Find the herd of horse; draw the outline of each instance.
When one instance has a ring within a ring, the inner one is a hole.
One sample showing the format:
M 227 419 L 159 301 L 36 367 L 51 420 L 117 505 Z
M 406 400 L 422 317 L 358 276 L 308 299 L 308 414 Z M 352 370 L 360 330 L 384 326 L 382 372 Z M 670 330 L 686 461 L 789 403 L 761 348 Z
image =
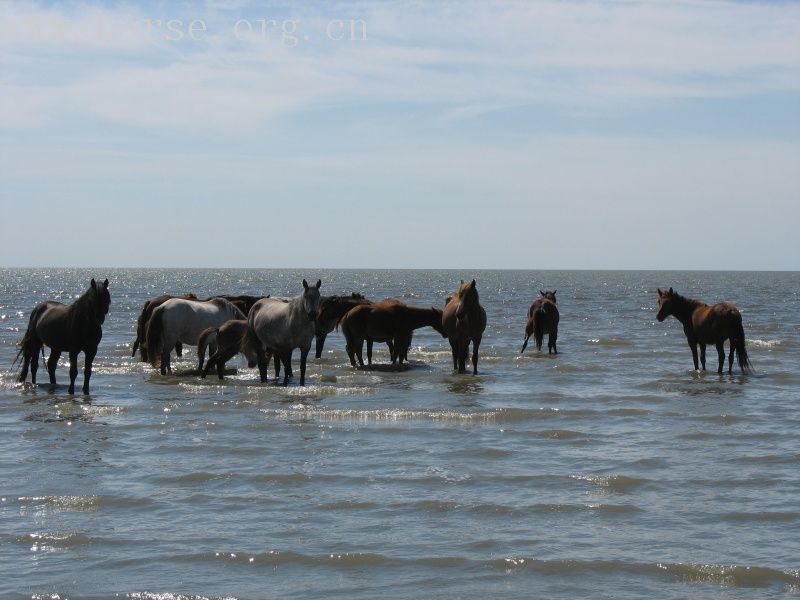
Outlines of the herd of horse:
M 458 289 L 447 298 L 442 309 L 411 306 L 393 298 L 373 302 L 358 293 L 340 296 L 320 296 L 321 280 L 312 285 L 303 279 L 301 292 L 294 297 L 216 296 L 201 300 L 193 294 L 160 296 L 145 303 L 137 319 L 133 353 L 165 375 L 171 371 L 170 357 L 173 349 L 180 358 L 184 344 L 198 347 L 198 370 L 203 378 L 214 367 L 220 380 L 224 378 L 226 362 L 241 352 L 251 368 L 258 367 L 261 382 L 268 382 L 270 360 L 274 361 L 275 378 L 279 379 L 282 366 L 286 385 L 292 377 L 291 357 L 295 349 L 300 349 L 300 384 L 304 386 L 308 354 L 315 339 L 315 357 L 321 358 L 326 336 L 340 326 L 346 342 L 346 350 L 352 367 L 364 367 L 363 348 L 367 344 L 367 364 L 372 365 L 373 342 L 387 343 L 392 364 L 400 366 L 407 360 L 414 330 L 424 327 L 431 327 L 450 342 L 454 371 L 465 373 L 472 343 L 472 373 L 478 374 L 479 349 L 487 321 L 474 280 L 460 283 Z M 92 278 L 89 289 L 70 305 L 48 300 L 34 307 L 14 362 L 23 359 L 19 382 L 24 382 L 30 369 L 32 384 L 36 384 L 39 355 L 47 345 L 51 351 L 46 363 L 51 385 L 56 383 L 55 372 L 61 353 L 68 352 L 70 367 L 69 394 L 74 394 L 78 355 L 83 351 L 85 359 L 83 394 L 88 394 L 93 361 L 102 336 L 102 326 L 111 304 L 108 279 L 99 284 Z M 672 315 L 682 323 L 692 354 L 695 369 L 706 368 L 706 345 L 715 344 L 719 360 L 718 373 L 722 374 L 725 360 L 724 341 L 730 340 L 728 370 L 731 374 L 735 355 L 743 374 L 750 369 L 741 315 L 733 304 L 722 302 L 712 305 L 683 297 L 671 288 L 665 292 L 658 288 L 658 322 Z M 545 334 L 548 338 L 548 353 L 557 354 L 559 314 L 555 291 L 541 291 L 528 310 L 522 353 L 532 336 L 537 349 L 541 352 Z

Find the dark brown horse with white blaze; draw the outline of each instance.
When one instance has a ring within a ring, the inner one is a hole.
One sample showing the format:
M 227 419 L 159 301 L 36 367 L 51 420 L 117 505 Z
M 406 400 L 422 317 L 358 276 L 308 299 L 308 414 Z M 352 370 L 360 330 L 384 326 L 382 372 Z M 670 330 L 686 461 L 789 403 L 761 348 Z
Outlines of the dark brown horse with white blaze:
M 658 290 L 658 307 L 657 320 L 662 323 L 670 314 L 682 323 L 692 354 L 695 370 L 699 370 L 697 346 L 700 345 L 700 362 L 702 369 L 706 370 L 706 345 L 715 344 L 719 360 L 718 373 L 722 375 L 725 359 L 724 342 L 730 338 L 729 374 L 732 374 L 732 367 L 735 353 L 738 357 L 738 363 L 743 374 L 751 369 L 745 345 L 745 335 L 743 330 L 741 313 L 732 303 L 722 302 L 710 306 L 700 301 L 683 297 L 671 288 L 667 291 Z
M 536 346 L 539 351 L 542 347 L 544 334 L 548 334 L 548 353 L 558 353 L 556 346 L 560 316 L 557 306 L 556 297 L 556 290 L 544 292 L 540 290 L 541 297 L 536 299 L 531 305 L 528 312 L 528 317 L 525 329 L 525 337 L 521 351 L 522 354 L 527 346 L 529 339 L 533 335 Z
M 110 306 L 110 297 L 107 278 L 101 285 L 92 279 L 89 289 L 70 305 L 48 300 L 36 306 L 31 314 L 27 330 L 20 343 L 20 349 L 14 362 L 22 356 L 23 364 L 18 380 L 24 383 L 30 366 L 32 384 L 36 384 L 36 378 L 38 367 L 38 357 L 44 346 L 52 348 L 47 364 L 51 384 L 56 385 L 55 372 L 61 352 L 68 352 L 70 364 L 70 378 L 69 393 L 74 394 L 75 381 L 78 371 L 77 361 L 79 353 L 83 352 L 85 357 L 83 393 L 88 395 L 93 360 L 102 337 L 102 325 Z
M 478 352 L 484 330 L 486 326 L 486 312 L 480 304 L 475 279 L 468 283 L 461 281 L 458 291 L 448 298 L 443 311 L 442 324 L 451 345 L 454 367 L 459 373 L 465 373 L 470 341 L 473 345 L 472 359 L 473 369 L 473 374 L 477 375 Z

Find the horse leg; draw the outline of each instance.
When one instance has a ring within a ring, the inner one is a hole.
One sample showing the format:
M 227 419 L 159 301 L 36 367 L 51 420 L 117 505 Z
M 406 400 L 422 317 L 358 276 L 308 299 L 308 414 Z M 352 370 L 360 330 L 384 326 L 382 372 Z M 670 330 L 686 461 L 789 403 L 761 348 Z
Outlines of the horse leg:
M 469 339 L 459 348 L 458 365 L 458 371 L 460 374 L 466 372 L 466 362 L 469 351 Z
M 281 357 L 276 354 L 274 357 L 274 367 L 275 377 L 276 381 L 279 378 L 281 365 Z M 286 370 L 285 366 L 283 370 Z
M 178 358 L 182 357 L 182 344 L 179 340 L 175 345 L 174 347 Z
M 367 338 L 366 342 L 367 346 L 367 357 L 368 365 L 372 365 L 373 340 L 371 338 Z M 363 360 L 359 359 L 360 364 L 361 362 L 361 366 L 363 366 Z
M 558 354 L 557 347 L 557 342 L 558 332 L 557 328 L 555 328 L 550 335 L 550 339 L 552 339 L 553 354 Z
M 695 370 L 699 370 L 698 357 L 697 343 L 691 340 L 688 343 L 690 347 L 692 353 L 694 368 Z
M 225 370 L 226 362 L 232 358 L 236 355 L 237 351 L 236 349 L 227 352 L 223 352 L 218 348 L 217 352 L 215 353 L 218 378 L 220 380 L 224 380 L 224 374 Z
M 732 368 L 734 361 L 735 347 L 735 343 L 733 339 L 730 340 L 729 361 L 729 375 L 732 375 Z
M 458 369 L 458 355 L 457 346 L 455 342 L 451 341 L 451 350 L 453 362 L 453 369 L 457 371 Z
M 360 339 L 357 344 L 355 348 L 355 354 L 358 361 L 360 367 L 364 367 L 363 354 L 362 356 L 363 350 L 364 340 Z M 372 342 L 371 340 L 367 340 L 368 348 L 368 361 L 371 366 L 371 360 L 369 359 L 369 355 L 370 349 Z
M 291 366 L 291 359 L 293 351 L 289 350 L 284 353 L 284 358 L 283 362 L 284 366 L 284 374 L 291 378 L 293 377 L 293 372 Z
M 282 358 L 284 365 L 284 379 L 283 384 L 288 385 L 289 380 L 292 376 L 291 365 L 291 360 L 292 350 L 289 350 L 283 353 Z
M 481 338 L 474 338 L 473 341 L 472 364 L 473 364 L 473 374 L 477 376 L 478 372 L 477 368 L 479 353 L 479 347 L 481 342 Z
M 303 386 L 305 385 L 305 374 L 306 370 L 307 358 L 310 348 L 301 348 L 301 361 L 300 366 L 301 372 L 300 381 L 300 385 Z
M 318 359 L 321 358 L 327 334 L 322 333 L 316 335 L 315 357 Z
M 162 350 L 161 362 L 160 365 L 160 371 L 161 375 L 166 375 L 168 370 L 170 367 L 169 363 L 171 348 L 164 347 L 166 348 Z
M 92 366 L 93 360 L 96 354 L 96 349 L 94 350 L 85 350 L 84 353 L 85 357 L 84 368 L 83 395 L 89 395 L 89 385 L 92 372 Z
M 39 355 L 41 351 L 42 347 L 38 346 L 33 348 L 30 359 L 30 364 L 31 378 L 32 384 L 36 385 L 36 380 L 39 363 Z
M 260 381 L 263 383 L 267 382 L 268 378 L 267 371 L 269 359 L 266 354 L 264 350 L 259 349 L 257 352 L 257 363 L 260 375 Z
M 69 372 L 70 380 L 70 384 L 68 390 L 68 394 L 74 394 L 74 388 L 75 380 L 77 376 L 78 372 L 77 360 L 78 356 L 77 352 L 70 351 L 69 354 L 70 369 Z
M 723 374 L 723 368 L 725 360 L 724 346 L 724 342 L 718 342 L 716 345 L 717 350 L 719 359 L 718 374 Z
M 217 360 L 218 358 L 219 352 L 210 355 L 208 360 L 205 364 L 205 367 L 201 370 L 200 374 L 201 378 L 206 378 L 208 372 L 213 366 L 217 364 Z
M 62 351 L 51 350 L 51 352 L 47 362 L 47 367 L 51 385 L 56 385 L 56 368 Z
M 387 340 L 387 342 L 386 343 L 390 353 L 390 357 L 392 361 L 393 363 L 394 361 L 396 356 L 397 350 L 397 345 L 391 340 Z
M 698 345 L 700 346 L 700 361 L 702 366 L 702 370 L 706 371 L 706 344 L 702 344 Z

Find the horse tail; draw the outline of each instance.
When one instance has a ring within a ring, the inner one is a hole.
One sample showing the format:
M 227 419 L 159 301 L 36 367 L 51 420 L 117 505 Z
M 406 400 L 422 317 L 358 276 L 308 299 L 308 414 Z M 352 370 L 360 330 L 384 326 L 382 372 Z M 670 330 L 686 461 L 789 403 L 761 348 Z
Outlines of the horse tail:
M 160 367 L 161 354 L 163 343 L 162 337 L 163 331 L 163 304 L 154 310 L 148 322 L 145 338 L 148 356 L 151 364 L 154 368 Z
M 35 328 L 39 318 L 46 307 L 40 304 L 34 308 L 29 318 L 29 324 L 23 337 L 18 343 L 19 349 L 12 363 L 12 369 L 22 356 L 24 363 L 30 360 L 38 360 L 38 356 L 33 356 L 35 350 L 38 344 L 34 343 L 37 341 L 36 337 Z M 20 382 L 24 382 L 26 376 L 24 368 L 18 379 Z M 42 353 L 45 351 L 42 346 Z
M 546 315 L 543 308 L 540 307 L 535 309 L 532 316 L 533 324 L 533 336 L 538 350 L 541 350 L 544 336 L 544 322 Z
M 199 337 L 198 343 L 198 347 L 197 352 L 198 356 L 204 356 L 207 348 L 209 344 L 214 343 L 220 327 L 209 327 L 202 331 Z
M 525 336 L 522 347 L 520 353 L 524 353 L 529 341 L 533 331 L 533 325 L 530 319 L 526 324 L 525 331 Z
M 746 348 L 744 330 L 742 324 L 741 317 L 739 317 L 734 325 L 734 335 L 732 341 L 736 350 L 738 363 L 743 374 L 752 370 L 752 365 L 749 360 Z
M 132 355 L 130 356 L 135 357 L 137 351 L 140 345 L 143 341 L 144 326 L 145 322 L 145 317 L 146 313 L 151 301 L 147 300 L 144 305 L 140 315 L 137 320 L 137 328 L 136 337 L 133 344 Z

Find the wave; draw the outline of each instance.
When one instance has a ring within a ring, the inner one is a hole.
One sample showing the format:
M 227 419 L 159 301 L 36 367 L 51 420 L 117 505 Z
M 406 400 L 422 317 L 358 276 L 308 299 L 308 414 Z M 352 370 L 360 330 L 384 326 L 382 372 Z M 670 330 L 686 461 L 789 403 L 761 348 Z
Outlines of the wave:
M 634 343 L 630 340 L 619 338 L 610 337 L 612 338 L 599 338 L 589 339 L 587 343 L 603 346 L 632 346 Z
M 626 493 L 631 490 L 653 482 L 649 479 L 639 478 L 622 475 L 571 475 L 570 478 L 575 480 L 587 482 L 604 489 L 617 493 Z
M 800 512 L 794 511 L 780 511 L 772 512 L 767 511 L 763 512 L 732 512 L 725 515 L 727 520 L 739 522 L 748 522 L 752 521 L 759 522 L 788 522 L 800 519 Z
M 147 506 L 153 503 L 149 498 L 140 498 L 106 495 L 80 495 L 68 496 L 48 495 L 46 496 L 22 496 L 15 498 L 7 498 L 8 502 L 16 504 L 23 510 L 35 510 L 70 511 L 83 512 L 96 511 L 102 508 L 127 508 Z
M 300 418 L 330 421 L 387 422 L 398 421 L 438 421 L 481 424 L 488 423 L 495 424 L 518 423 L 561 417 L 568 418 L 583 418 L 597 415 L 598 411 L 587 409 L 563 409 L 551 407 L 544 407 L 527 409 L 507 408 L 484 411 L 474 411 L 443 409 L 409 409 L 397 408 L 375 409 L 337 409 L 314 405 L 296 404 L 288 408 L 265 408 L 261 411 L 271 417 L 284 420 L 291 420 Z
M 447 569 L 493 569 L 508 572 L 528 571 L 542 574 L 565 575 L 577 575 L 589 573 L 624 573 L 659 578 L 665 575 L 682 582 L 701 583 L 748 588 L 762 588 L 781 584 L 793 590 L 800 584 L 800 570 L 729 564 L 668 563 L 664 562 L 649 563 L 619 560 L 539 559 L 522 556 L 510 556 L 494 559 L 477 560 L 458 555 L 425 557 L 395 557 L 373 552 L 339 552 L 313 555 L 290 551 L 272 550 L 264 553 L 228 551 L 196 553 L 174 556 L 173 560 L 184 562 L 209 562 L 224 561 L 273 568 L 280 565 L 321 566 L 346 569 L 371 567 Z
M 747 339 L 746 341 L 747 345 L 763 348 L 772 348 L 777 347 L 783 345 L 783 340 L 777 339 L 768 340 L 756 339 Z
M 559 429 L 547 429 L 534 433 L 538 437 L 548 439 L 561 439 L 565 440 L 580 439 L 587 439 L 590 434 L 578 431 Z
M 58 550 L 63 550 L 83 546 L 97 544 L 107 544 L 112 542 L 112 540 L 88 536 L 78 532 L 40 532 L 23 535 L 10 537 L 10 542 L 29 547 L 29 551 L 40 552 L 48 552 Z M 116 543 L 125 543 L 117 541 Z

